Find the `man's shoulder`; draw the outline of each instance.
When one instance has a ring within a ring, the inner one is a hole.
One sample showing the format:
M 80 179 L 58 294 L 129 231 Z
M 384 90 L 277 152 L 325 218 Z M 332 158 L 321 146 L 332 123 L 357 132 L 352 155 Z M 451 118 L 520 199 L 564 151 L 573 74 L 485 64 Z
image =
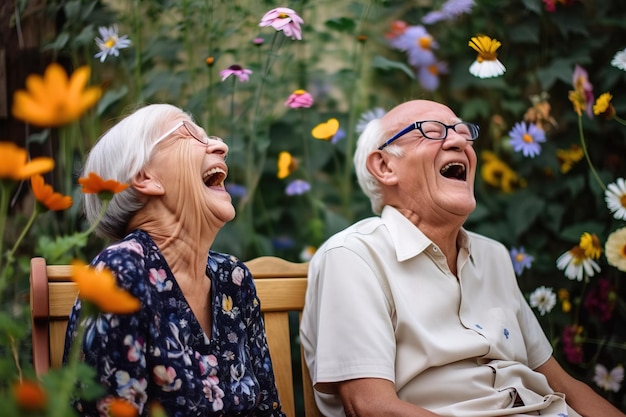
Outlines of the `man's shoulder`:
M 339 247 L 344 247 L 355 241 L 367 241 L 373 235 L 378 232 L 381 226 L 385 226 L 381 218 L 377 216 L 373 216 L 360 220 L 355 223 L 336 233 L 327 239 L 325 243 L 320 248 L 320 250 L 328 250 Z

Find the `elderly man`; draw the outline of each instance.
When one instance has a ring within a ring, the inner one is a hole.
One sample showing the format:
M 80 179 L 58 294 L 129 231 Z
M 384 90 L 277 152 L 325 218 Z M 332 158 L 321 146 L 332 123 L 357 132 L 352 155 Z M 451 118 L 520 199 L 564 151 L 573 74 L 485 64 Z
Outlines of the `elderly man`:
M 359 183 L 370 199 L 373 211 L 379 216 L 363 220 L 330 238 L 316 253 L 311 262 L 306 302 L 300 331 L 306 359 L 316 390 L 316 400 L 324 416 L 462 416 L 473 417 L 538 415 L 560 417 L 597 416 L 626 416 L 584 384 L 568 375 L 553 357 L 551 346 L 518 287 L 509 255 L 504 245 L 461 228 L 475 207 L 474 182 L 477 160 L 472 142 L 478 138 L 479 126 L 460 120 L 450 108 L 436 102 L 417 100 L 398 105 L 379 120 L 372 121 L 360 137 L 354 159 Z

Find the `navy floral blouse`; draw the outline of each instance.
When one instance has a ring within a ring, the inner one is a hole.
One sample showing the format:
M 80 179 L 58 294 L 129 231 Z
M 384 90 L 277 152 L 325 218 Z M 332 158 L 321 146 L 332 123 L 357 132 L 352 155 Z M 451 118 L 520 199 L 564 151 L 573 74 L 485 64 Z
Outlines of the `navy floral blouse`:
M 206 273 L 211 280 L 212 314 L 212 339 L 208 338 L 200 326 L 156 244 L 146 232 L 139 230 L 130 234 L 123 240 L 106 248 L 92 262 L 93 267 L 107 267 L 116 275 L 119 286 L 126 289 L 142 302 L 139 312 L 127 315 L 101 314 L 85 321 L 86 331 L 82 348 L 82 359 L 95 368 L 101 382 L 109 394 L 96 402 L 77 401 L 76 408 L 84 416 L 106 416 L 111 397 L 122 397 L 134 403 L 142 416 L 148 416 L 150 402 L 159 402 L 169 417 L 196 416 L 262 416 L 283 417 L 277 392 L 258 299 L 252 276 L 244 264 L 233 256 L 209 251 Z M 64 359 L 68 355 L 70 344 L 76 333 L 82 301 L 77 300 L 71 312 L 66 337 Z

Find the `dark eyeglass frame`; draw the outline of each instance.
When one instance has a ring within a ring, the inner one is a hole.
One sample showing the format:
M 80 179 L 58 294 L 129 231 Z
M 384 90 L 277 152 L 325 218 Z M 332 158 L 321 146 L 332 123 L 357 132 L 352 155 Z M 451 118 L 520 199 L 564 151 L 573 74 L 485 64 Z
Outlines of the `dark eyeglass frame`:
M 190 137 L 198 141 L 204 145 L 208 146 L 210 140 L 215 140 L 223 142 L 223 139 L 215 136 L 203 136 L 199 137 L 193 132 L 198 129 L 188 126 L 192 123 L 183 119 L 162 135 L 155 141 L 155 145 L 165 139 L 176 131 L 180 128 L 184 126 L 186 130 Z
M 469 131 L 472 136 L 465 139 L 471 142 L 475 141 L 479 137 L 480 128 L 477 124 L 469 122 L 461 122 L 450 125 L 447 125 L 439 121 L 431 120 L 427 120 L 423 121 L 417 121 L 413 123 L 397 133 L 377 148 L 381 150 L 388 146 L 396 140 L 410 132 L 417 129 L 424 138 L 431 140 L 443 140 L 447 138 L 448 130 L 451 129 L 456 132 L 456 126 L 462 125 L 467 126 Z M 425 123 L 436 123 L 444 127 L 443 133 L 443 137 L 429 137 L 423 130 L 421 125 Z

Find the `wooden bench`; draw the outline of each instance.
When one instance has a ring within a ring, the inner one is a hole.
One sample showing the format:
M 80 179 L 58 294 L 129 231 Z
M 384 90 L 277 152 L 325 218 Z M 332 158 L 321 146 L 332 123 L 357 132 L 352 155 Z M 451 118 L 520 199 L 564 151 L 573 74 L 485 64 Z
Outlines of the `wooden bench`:
M 294 417 L 298 408 L 298 415 L 309 417 L 321 416 L 315 404 L 309 373 L 302 358 L 301 348 L 299 357 L 292 357 L 292 348 L 297 335 L 290 334 L 289 312 L 297 312 L 299 322 L 303 306 L 307 281 L 308 263 L 292 263 L 277 257 L 261 257 L 245 263 L 253 274 L 264 317 L 266 331 L 278 390 L 284 412 L 290 417 Z M 31 258 L 30 280 L 32 324 L 33 365 L 37 374 L 43 374 L 51 367 L 61 367 L 65 334 L 69 314 L 77 294 L 77 287 L 71 279 L 71 265 L 47 265 L 45 258 Z M 294 375 L 301 375 L 301 380 L 294 382 Z M 303 391 L 297 393 L 295 387 Z M 296 402 L 299 397 L 302 401 Z

